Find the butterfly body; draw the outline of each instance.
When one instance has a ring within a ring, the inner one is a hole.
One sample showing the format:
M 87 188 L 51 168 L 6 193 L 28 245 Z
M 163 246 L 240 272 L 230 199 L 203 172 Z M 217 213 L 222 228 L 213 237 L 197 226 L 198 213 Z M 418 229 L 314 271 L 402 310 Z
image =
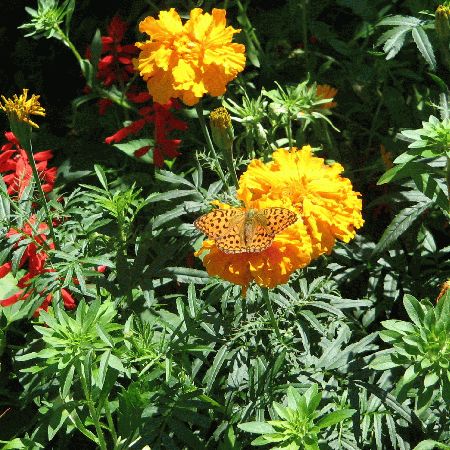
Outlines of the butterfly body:
M 210 238 L 215 240 L 217 247 L 225 253 L 248 253 L 262 252 L 271 245 L 276 234 L 289 226 L 297 220 L 296 214 L 288 209 L 276 207 L 275 208 L 255 209 L 236 208 L 224 209 L 216 209 L 198 218 L 194 223 L 195 227 L 204 233 Z

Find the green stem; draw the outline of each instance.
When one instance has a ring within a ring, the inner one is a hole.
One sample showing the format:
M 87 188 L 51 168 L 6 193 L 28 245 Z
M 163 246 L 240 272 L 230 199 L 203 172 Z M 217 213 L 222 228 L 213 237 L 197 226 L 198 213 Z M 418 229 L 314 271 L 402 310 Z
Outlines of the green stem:
M 206 140 L 207 146 L 214 160 L 216 170 L 218 174 L 226 188 L 229 194 L 231 194 L 231 192 L 221 167 L 213 144 L 207 127 L 205 121 L 203 114 L 203 109 L 200 102 L 195 106 L 197 113 L 198 117 L 202 131 Z
M 63 42 L 67 45 L 75 56 L 79 63 L 81 67 L 82 65 L 82 61 L 83 59 L 76 48 L 72 43 L 68 37 L 58 25 L 56 25 L 56 29 L 59 34 L 62 38 Z
M 262 287 L 263 298 L 268 310 L 271 322 L 277 336 L 281 343 L 283 343 L 283 339 L 280 332 L 278 325 L 278 323 L 275 317 L 272 306 L 269 294 L 269 289 L 264 287 Z
M 224 151 L 225 160 L 234 185 L 236 189 L 237 191 L 239 187 L 239 183 L 236 172 L 235 167 L 233 156 L 233 148 L 232 144 L 231 144 L 229 149 Z
M 90 395 L 90 393 L 84 375 L 84 371 L 80 366 L 79 371 L 80 379 L 82 387 L 86 400 L 91 418 L 94 424 L 96 430 L 97 436 L 101 450 L 107 450 L 107 447 L 105 439 L 95 407 Z
M 448 156 L 447 155 L 446 170 L 446 175 L 447 189 L 449 202 L 450 204 L 450 157 Z
M 114 446 L 115 447 L 118 439 L 115 428 L 110 409 L 108 400 L 105 400 L 104 405 L 106 416 L 108 423 L 110 432 L 113 440 Z
M 293 146 L 292 131 L 292 124 L 290 112 L 288 112 L 287 119 L 287 123 L 286 130 L 288 141 L 289 148 L 290 150 Z
M 56 238 L 53 226 L 53 220 L 52 215 L 47 202 L 42 186 L 36 164 L 34 158 L 31 141 L 21 142 L 21 143 L 27 155 L 32 171 L 34 180 L 37 187 L 42 205 L 44 208 L 46 215 L 50 233 L 52 239 L 56 250 L 57 248 L 58 250 L 59 244 Z

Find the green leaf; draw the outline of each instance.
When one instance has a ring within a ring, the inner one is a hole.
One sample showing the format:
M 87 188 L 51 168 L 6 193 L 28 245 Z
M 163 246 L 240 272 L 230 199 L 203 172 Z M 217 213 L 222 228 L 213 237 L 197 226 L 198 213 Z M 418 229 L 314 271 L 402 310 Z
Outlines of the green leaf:
M 318 421 L 315 425 L 320 429 L 332 426 L 352 416 L 356 411 L 355 409 L 345 409 L 339 410 L 326 415 Z
M 61 393 L 61 396 L 63 399 L 67 397 L 69 393 L 71 386 L 72 386 L 73 378 L 75 370 L 75 365 L 71 365 L 68 371 L 65 379 L 64 382 Z
M 413 28 L 412 33 L 413 38 L 420 52 L 433 71 L 436 67 L 436 62 L 434 52 L 432 46 L 426 33 L 422 27 Z
M 431 206 L 432 202 L 423 202 L 410 207 L 405 208 L 399 212 L 386 229 L 372 252 L 371 259 L 373 259 L 381 253 L 389 248 L 392 244 L 398 240 L 401 235 L 409 229 L 412 225 L 422 214 L 425 211 Z
M 248 422 L 240 424 L 238 424 L 238 428 L 251 433 L 262 434 L 271 433 L 275 433 L 275 429 L 269 424 L 265 422 L 259 422 L 253 421 L 255 422 Z
M 424 319 L 425 314 L 422 307 L 415 297 L 409 294 L 404 295 L 403 303 L 405 308 L 411 320 L 419 327 L 421 327 Z
M 205 391 L 206 393 L 210 392 L 218 374 L 224 362 L 227 358 L 229 353 L 228 352 L 228 345 L 223 345 L 219 350 L 215 356 L 212 365 L 208 370 L 205 376 L 203 381 L 206 382 L 206 387 Z
M 7 193 L 7 188 L 5 183 L 2 177 L 0 177 L 0 223 L 9 221 L 10 213 L 10 201 L 9 196 Z
M 154 147 L 154 140 L 147 138 L 142 138 L 140 139 L 136 139 L 123 143 L 117 143 L 113 144 L 113 146 L 133 159 L 142 163 L 149 164 L 153 164 L 152 150 L 139 157 L 135 157 L 135 152 L 140 149 L 147 146 Z
M 443 443 L 439 443 L 438 441 L 430 440 L 432 439 L 429 439 L 422 441 L 416 446 L 415 446 L 413 450 L 432 450 L 437 448 L 441 450 L 450 450 L 450 445 L 447 445 Z
M 105 190 L 105 191 L 109 191 L 107 179 L 103 169 L 100 165 L 96 164 L 94 165 L 94 169 L 101 184 Z
M 377 23 L 377 26 L 407 26 L 411 28 L 415 27 L 421 24 L 421 20 L 417 18 L 412 16 L 407 16 L 396 15 L 392 16 L 387 16 Z

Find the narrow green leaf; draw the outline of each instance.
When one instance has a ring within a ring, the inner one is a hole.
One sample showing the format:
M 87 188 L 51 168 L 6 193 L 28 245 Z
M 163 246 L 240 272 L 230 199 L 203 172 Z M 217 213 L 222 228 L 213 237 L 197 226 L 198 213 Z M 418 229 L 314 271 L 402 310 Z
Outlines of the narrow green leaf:
M 265 422 L 259 422 L 253 421 L 255 422 L 248 422 L 236 425 L 242 430 L 247 432 L 259 434 L 274 433 L 275 429 L 269 424 Z
M 71 365 L 68 371 L 65 379 L 64 382 L 61 393 L 61 396 L 63 399 L 67 397 L 69 393 L 71 386 L 72 386 L 73 378 L 75 370 L 75 365 Z
M 426 33 L 422 27 L 416 27 L 412 29 L 412 36 L 420 52 L 433 71 L 436 67 L 436 61 L 433 49 L 428 37 Z
M 338 410 L 326 415 L 315 424 L 319 429 L 329 427 L 343 421 L 348 418 L 352 416 L 356 411 L 355 409 L 344 409 L 342 410 Z
M 372 252 L 371 259 L 373 259 L 381 253 L 389 248 L 393 243 L 397 241 L 402 234 L 408 230 L 411 226 L 422 214 L 425 211 L 431 206 L 432 202 L 424 202 L 424 203 L 413 205 L 415 206 L 405 208 L 399 212 L 386 229 Z
M 220 370 L 224 362 L 228 356 L 228 345 L 223 345 L 219 350 L 215 356 L 212 365 L 208 370 L 203 382 L 207 382 L 205 393 L 209 393 Z
M 96 164 L 94 165 L 94 169 L 101 184 L 106 191 L 108 191 L 108 184 L 106 176 L 103 169 L 100 165 Z

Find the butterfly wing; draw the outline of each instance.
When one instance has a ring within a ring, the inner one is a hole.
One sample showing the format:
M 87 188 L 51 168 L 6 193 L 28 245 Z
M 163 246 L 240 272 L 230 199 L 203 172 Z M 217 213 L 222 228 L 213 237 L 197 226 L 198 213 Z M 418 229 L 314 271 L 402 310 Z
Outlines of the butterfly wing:
M 270 208 L 266 208 L 262 211 L 266 219 L 266 225 L 265 227 L 269 235 L 274 236 L 297 221 L 297 215 L 289 209 L 280 207 L 274 207 Z
M 274 239 L 274 235 L 270 233 L 270 230 L 265 226 L 258 225 L 253 236 L 251 240 L 247 245 L 246 252 L 256 253 L 261 252 L 268 248 L 272 243 Z
M 194 221 L 194 226 L 210 238 L 215 240 L 230 234 L 230 228 L 235 229 L 244 218 L 245 216 L 245 210 L 238 208 L 232 208 L 230 209 L 216 209 L 208 213 L 201 216 Z

